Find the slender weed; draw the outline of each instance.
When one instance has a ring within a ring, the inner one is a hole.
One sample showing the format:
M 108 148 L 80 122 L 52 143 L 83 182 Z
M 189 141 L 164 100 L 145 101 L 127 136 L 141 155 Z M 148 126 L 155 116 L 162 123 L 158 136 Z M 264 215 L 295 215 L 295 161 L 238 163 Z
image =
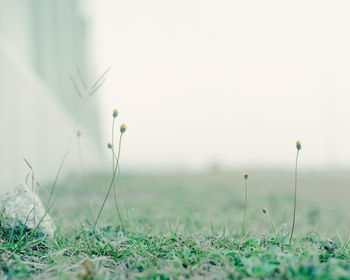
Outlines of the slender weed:
M 272 220 L 270 215 L 269 214 L 268 209 L 264 208 L 262 208 L 262 210 L 263 214 L 267 216 L 269 223 L 270 223 L 273 230 L 273 232 L 275 236 L 275 240 L 277 241 L 277 234 L 275 228 L 275 227 Z
M 295 164 L 294 189 L 294 201 L 293 218 L 292 227 L 289 242 L 290 245 L 291 243 L 294 231 L 295 225 L 296 208 L 297 198 L 297 173 L 299 152 L 301 149 L 301 142 L 299 141 L 297 141 L 296 144 L 297 151 Z
M 118 115 L 118 111 L 116 108 L 113 112 L 112 117 L 113 115 L 112 128 L 112 141 L 111 145 L 110 142 L 108 147 L 112 150 L 112 174 L 113 174 L 115 167 L 115 163 L 117 160 L 114 149 L 114 135 L 115 125 L 115 121 Z M 116 180 L 114 180 L 113 185 L 113 195 L 117 212 L 121 225 L 124 231 L 125 231 L 125 227 L 123 221 L 120 211 L 117 198 L 116 191 Z
M 99 211 L 98 215 L 94 224 L 94 231 L 95 231 L 97 223 L 99 219 L 106 202 L 110 192 L 112 188 L 116 178 L 116 175 L 118 168 L 120 157 L 121 147 L 123 134 L 125 133 L 126 129 L 126 125 L 124 124 L 123 123 L 120 127 L 120 135 L 118 149 L 118 153 L 116 157 L 116 163 L 113 171 L 111 183 L 110 184 L 106 195 L 102 205 Z M 119 217 L 121 221 L 121 216 L 119 216 Z M 112 149 L 113 153 L 114 152 L 113 150 L 113 146 Z M 119 215 L 121 214 L 119 213 L 118 213 Z
M 107 69 L 97 80 L 90 88 L 87 88 L 85 81 L 80 71 L 79 67 L 77 67 L 77 71 L 82 83 L 85 90 L 85 96 L 82 94 L 74 80 L 74 79 L 70 74 L 69 76 L 72 82 L 74 88 L 78 95 L 83 101 L 80 108 L 78 117 L 74 126 L 69 140 L 66 145 L 64 153 L 59 165 L 55 178 L 51 186 L 45 212 L 29 235 L 25 242 L 21 244 L 21 246 L 16 249 L 24 247 L 36 234 L 39 227 L 42 222 L 53 207 L 57 199 L 53 199 L 53 195 L 55 191 L 59 177 L 62 171 L 65 162 L 68 155 L 72 152 L 71 147 L 75 135 L 80 137 L 81 133 L 76 129 L 82 115 L 85 107 L 88 100 L 103 84 L 105 80 L 105 77 L 109 71 L 111 67 L 107 68 Z
M 245 233 L 245 222 L 246 218 L 247 202 L 248 180 L 248 176 L 249 176 L 247 172 L 245 174 L 244 172 L 245 189 L 244 207 L 243 221 L 242 224 L 242 232 L 241 230 L 242 237 Z

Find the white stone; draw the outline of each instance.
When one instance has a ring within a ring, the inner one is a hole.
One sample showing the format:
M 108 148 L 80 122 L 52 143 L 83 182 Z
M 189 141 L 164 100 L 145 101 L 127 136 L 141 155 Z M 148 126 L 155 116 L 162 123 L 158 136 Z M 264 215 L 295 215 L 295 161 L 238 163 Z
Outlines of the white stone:
M 44 218 L 41 222 L 37 229 L 37 233 L 52 236 L 56 229 L 51 217 L 46 211 L 39 197 L 26 185 L 19 185 L 4 195 L 0 202 L 0 207 L 1 227 L 6 228 L 14 228 L 21 229 L 25 223 L 27 229 L 31 230 L 35 228 L 45 214 Z

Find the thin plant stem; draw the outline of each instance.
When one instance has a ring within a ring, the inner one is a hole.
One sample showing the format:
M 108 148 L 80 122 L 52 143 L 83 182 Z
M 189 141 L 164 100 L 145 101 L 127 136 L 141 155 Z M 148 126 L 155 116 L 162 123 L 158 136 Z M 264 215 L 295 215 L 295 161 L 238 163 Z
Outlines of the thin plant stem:
M 78 65 L 77 64 L 76 68 L 80 79 L 83 85 L 85 90 L 87 90 L 87 86 L 84 78 L 82 74 Z
M 80 98 L 81 98 L 83 97 L 79 89 L 72 76 L 70 74 L 69 77 L 72 83 L 75 90 Z
M 113 171 L 114 173 L 115 165 L 115 161 L 118 161 L 120 150 L 120 145 L 121 143 L 119 141 L 118 153 L 118 157 L 116 157 L 114 150 L 114 137 L 115 119 L 117 118 L 113 117 L 112 128 L 112 161 Z M 116 207 L 119 219 L 123 229 L 125 232 L 125 228 L 122 219 L 118 203 L 116 193 L 116 182 L 114 179 L 113 186 L 113 194 Z M 117 168 L 119 169 L 119 165 Z M 119 175 L 120 177 L 120 174 Z
M 114 149 L 114 135 L 115 121 L 115 117 L 113 117 L 112 128 L 112 151 L 113 149 L 112 157 L 112 163 L 113 167 L 112 170 L 114 173 L 114 166 L 115 168 L 114 163 L 115 156 Z
M 56 197 L 49 207 L 47 207 L 43 215 L 32 231 L 30 231 L 30 233 L 28 237 L 25 241 L 24 244 L 22 244 L 21 248 L 25 246 L 31 239 L 36 233 L 40 225 L 43 221 L 54 205 L 56 201 L 57 197 Z M 19 246 L 16 250 L 20 248 Z
M 115 167 L 114 168 L 114 169 L 111 182 L 104 200 L 102 205 L 95 222 L 94 225 L 94 231 L 95 231 L 97 223 L 99 219 L 106 202 L 106 201 L 111 190 L 114 182 L 118 167 L 119 163 L 121 147 L 122 137 L 123 133 L 120 134 L 119 142 L 118 153 Z M 125 230 L 120 214 L 121 213 L 118 213 L 124 232 Z
M 131 221 L 129 213 L 129 209 L 126 202 L 124 195 L 123 197 L 123 201 L 126 208 L 127 214 L 128 223 L 132 233 L 134 233 L 134 231 Z
M 49 207 L 53 194 L 57 185 L 58 179 L 60 175 L 62 169 L 65 161 L 70 152 L 66 150 L 62 159 L 61 160 L 60 165 L 56 174 L 55 179 L 51 187 L 49 196 L 46 207 L 47 208 Z M 67 146 L 68 147 L 69 147 L 71 142 L 69 142 Z
M 57 183 L 59 177 L 65 161 L 67 159 L 66 158 L 70 152 L 69 149 L 73 141 L 74 137 L 76 133 L 76 129 L 78 125 L 80 118 L 83 113 L 85 106 L 88 100 L 88 98 L 85 98 L 82 104 L 81 108 L 80 113 L 74 126 L 71 135 L 67 144 L 65 148 L 65 151 L 62 159 L 61 160 L 58 170 L 56 174 L 55 179 L 52 185 L 47 203 L 47 208 L 49 206 L 52 198 L 52 196 L 55 190 Z
M 31 184 L 32 196 L 33 206 L 35 205 L 35 201 L 34 188 L 35 180 L 34 175 L 34 171 L 30 163 L 24 158 L 23 158 L 26 164 L 27 164 L 31 171 Z M 34 225 L 35 223 L 36 217 L 35 212 L 35 208 L 33 211 L 33 215 Z M 27 181 L 26 184 L 27 186 Z
M 115 164 L 115 160 L 116 156 L 114 150 L 114 135 L 115 121 L 115 117 L 113 117 L 112 128 L 112 172 L 114 172 Z M 121 217 L 120 212 L 116 195 L 116 183 L 114 180 L 113 185 L 113 194 L 116 207 L 118 214 L 119 217 Z M 123 226 L 122 220 L 121 223 Z M 120 219 L 121 221 L 121 218 Z
M 296 208 L 296 204 L 297 188 L 297 169 L 298 165 L 299 149 L 297 149 L 297 152 L 295 166 L 295 178 L 294 195 L 294 203 L 293 220 L 292 227 L 289 243 L 290 245 L 291 243 L 294 231 L 295 225 Z
M 127 215 L 128 223 L 132 233 L 134 232 L 130 217 L 129 213 L 129 209 L 126 202 L 124 191 L 123 190 L 122 185 L 121 183 L 120 187 L 122 195 L 123 200 L 127 213 Z M 121 178 L 120 172 L 120 168 L 118 165 L 118 170 L 120 180 Z
M 245 195 L 244 208 L 244 212 L 242 226 L 242 235 L 244 235 L 245 231 L 245 220 L 246 216 L 247 202 L 247 179 L 245 179 Z
M 98 90 L 98 88 L 96 88 L 96 89 L 83 99 L 81 107 L 75 125 L 74 125 L 72 133 L 67 144 L 65 148 L 65 151 L 62 159 L 61 160 L 55 179 L 51 187 L 51 188 L 48 199 L 46 208 L 49 207 L 52 197 L 56 187 L 57 183 L 59 177 L 65 161 L 67 156 L 70 152 L 69 149 L 71 145 L 75 135 L 77 127 L 85 108 L 87 102 L 89 98 L 94 92 Z M 97 85 L 101 79 L 106 76 L 109 71 L 111 67 L 109 67 L 95 83 L 92 87 L 93 89 L 96 83 Z M 71 77 L 72 82 L 74 86 L 80 97 L 82 97 L 82 96 L 75 84 L 74 79 Z
M 57 185 L 57 182 L 63 167 L 65 161 L 67 157 L 70 153 L 71 152 L 69 149 L 71 145 L 75 135 L 77 126 L 83 113 L 86 104 L 89 98 L 94 92 L 98 90 L 98 88 L 96 88 L 96 89 L 86 97 L 83 100 L 79 114 L 68 142 L 65 148 L 65 152 L 61 160 L 60 165 L 56 174 L 55 179 L 51 187 L 46 207 L 46 210 L 43 215 L 30 234 L 24 245 L 26 245 L 29 241 L 35 234 L 38 228 L 44 219 L 50 211 L 56 202 L 57 196 L 51 204 L 50 203 L 54 192 Z M 79 97 L 83 97 L 82 96 L 75 84 L 74 79 L 71 78 L 72 81 L 75 88 L 78 93 Z M 103 77 L 107 74 L 110 69 L 110 67 L 103 73 Z M 101 78 L 100 76 L 100 79 L 94 84 L 98 83 Z M 34 178 L 32 178 L 33 180 L 34 182 Z
M 89 180 L 83 157 L 82 146 L 81 140 L 79 136 L 77 140 L 78 142 L 78 149 L 79 159 L 81 167 L 82 176 L 85 182 L 89 188 L 91 193 L 94 194 L 94 190 L 90 180 Z
M 99 87 L 100 87 L 105 79 L 106 76 L 110 70 L 112 66 L 109 66 L 103 73 L 96 81 L 91 87 L 91 90 L 90 94 L 92 94 L 91 92 L 93 92 Z
M 350 240 L 350 229 L 349 229 L 345 243 L 343 243 L 340 251 L 343 253 L 344 253 L 345 248 L 346 250 L 347 255 L 349 255 L 348 252 L 348 248 L 347 248 L 349 244 Z
M 269 214 L 267 212 L 267 216 L 270 223 L 272 227 L 275 237 L 276 241 L 277 239 L 277 234 L 275 228 L 275 227 Z
M 127 213 L 127 217 L 128 223 L 132 233 L 133 233 L 133 228 L 129 214 L 129 209 L 126 202 L 125 197 L 124 190 L 123 192 L 122 184 L 120 184 L 121 197 L 122 197 Z M 121 176 L 120 167 L 118 164 L 118 175 L 120 180 L 121 180 Z M 113 156 L 116 161 L 117 158 L 115 154 L 113 150 Z

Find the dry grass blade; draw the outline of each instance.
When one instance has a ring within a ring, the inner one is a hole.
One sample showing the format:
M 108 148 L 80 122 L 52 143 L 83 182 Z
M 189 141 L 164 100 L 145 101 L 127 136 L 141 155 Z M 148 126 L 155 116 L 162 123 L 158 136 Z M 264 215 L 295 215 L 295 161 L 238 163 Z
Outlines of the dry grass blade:
M 32 191 L 34 191 L 34 183 L 35 179 L 34 176 L 34 172 L 32 166 L 29 162 L 29 161 L 24 158 L 23 159 L 30 169 L 31 170 L 32 184 L 31 182 Z
M 91 89 L 91 91 L 96 91 L 94 90 L 98 87 L 99 88 L 102 84 L 104 81 L 106 76 L 110 70 L 112 66 L 109 66 L 105 71 L 97 80 L 92 86 Z
M 72 76 L 70 74 L 69 76 L 71 81 L 73 85 L 75 90 L 81 99 L 82 97 L 82 96 L 81 92 L 80 92 L 78 87 L 75 82 Z
M 89 96 L 92 96 L 104 83 L 106 79 L 103 79 L 101 83 L 94 89 L 89 93 Z
M 83 77 L 81 72 L 79 66 L 76 66 L 77 72 L 82 83 L 85 89 L 86 90 L 87 90 L 87 86 L 84 78 Z

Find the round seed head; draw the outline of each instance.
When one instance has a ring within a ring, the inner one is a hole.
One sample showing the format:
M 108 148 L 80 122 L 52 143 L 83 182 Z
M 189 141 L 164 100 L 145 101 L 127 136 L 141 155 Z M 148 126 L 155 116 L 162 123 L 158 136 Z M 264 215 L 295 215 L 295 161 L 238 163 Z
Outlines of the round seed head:
M 116 108 L 113 112 L 113 116 L 115 119 L 118 115 L 118 111 Z
M 123 133 L 126 131 L 126 125 L 124 124 L 123 123 L 120 127 L 120 132 Z
M 302 142 L 298 141 L 297 140 L 296 145 L 297 150 L 300 150 L 301 148 L 301 143 Z
M 107 144 L 108 149 L 112 149 L 113 147 L 114 146 L 110 143 Z
M 244 174 L 244 179 L 247 180 L 249 175 L 247 172 L 245 173 Z
M 268 212 L 269 211 L 265 208 L 262 208 L 262 210 L 263 214 L 267 214 Z

